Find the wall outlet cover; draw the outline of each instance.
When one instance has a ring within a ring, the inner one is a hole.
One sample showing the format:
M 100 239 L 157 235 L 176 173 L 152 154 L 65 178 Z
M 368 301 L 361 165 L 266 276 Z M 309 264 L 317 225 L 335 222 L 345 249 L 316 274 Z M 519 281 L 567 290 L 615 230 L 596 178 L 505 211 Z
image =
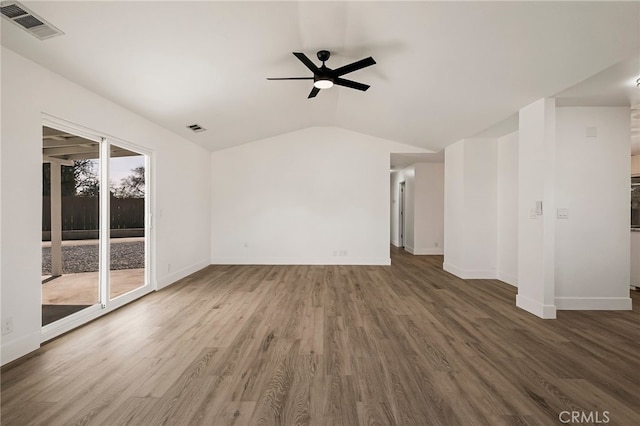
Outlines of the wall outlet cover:
M 1 334 L 3 335 L 8 334 L 13 332 L 13 318 L 11 317 L 7 317 L 2 320 L 1 329 Z

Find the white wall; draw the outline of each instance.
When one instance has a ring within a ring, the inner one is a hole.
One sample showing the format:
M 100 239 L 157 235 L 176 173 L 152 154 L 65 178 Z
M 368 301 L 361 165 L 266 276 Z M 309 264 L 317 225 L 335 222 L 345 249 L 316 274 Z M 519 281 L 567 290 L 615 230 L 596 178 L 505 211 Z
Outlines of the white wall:
M 445 149 L 445 253 L 444 269 L 462 278 L 497 278 L 497 254 L 497 139 L 478 138 L 461 140 Z
M 541 99 L 521 109 L 519 114 L 518 181 L 518 292 L 516 305 L 542 318 L 555 318 L 556 312 L 554 297 L 555 249 L 555 195 L 555 99 Z M 537 200 L 543 202 L 543 215 L 531 215 L 531 210 L 535 210 Z
M 518 264 L 518 131 L 498 139 L 498 163 L 497 196 L 497 278 L 516 287 L 517 286 Z
M 630 170 L 629 155 L 630 125 L 628 108 L 597 107 L 569 108 L 556 108 L 554 99 L 542 99 L 520 110 L 519 153 L 518 292 L 516 305 L 543 318 L 555 318 L 556 309 L 612 310 L 631 309 L 629 294 L 630 253 L 629 248 L 629 178 Z M 538 199 L 543 201 L 543 215 L 530 215 Z M 558 208 L 569 214 L 566 219 L 558 217 Z
M 418 163 L 414 165 L 415 175 L 414 208 L 414 232 L 413 245 L 408 250 L 412 253 L 418 255 L 442 255 L 444 242 L 444 163 Z
M 1 244 L 1 300 L 3 318 L 13 317 L 14 333 L 2 336 L 2 364 L 38 348 L 41 338 L 41 233 L 42 113 L 46 113 L 84 127 L 128 141 L 153 152 L 154 191 L 152 197 L 155 226 L 156 246 L 152 277 L 160 288 L 207 264 L 210 258 L 209 173 L 210 169 L 209 152 L 108 101 L 24 58 L 2 47 L 2 107 Z
M 556 108 L 554 99 L 541 99 L 522 109 L 519 116 L 519 131 L 499 139 L 464 140 L 445 148 L 445 256 L 444 269 L 463 278 L 497 278 L 519 287 L 516 305 L 543 318 L 555 318 L 557 309 L 632 309 L 628 286 L 630 281 L 629 220 L 629 151 L 630 129 L 628 108 Z M 568 219 L 557 218 L 557 208 L 568 211 Z M 542 213 L 536 213 L 536 201 L 542 201 Z M 586 135 L 594 131 L 598 134 L 594 138 Z
M 391 152 L 425 152 L 417 148 L 337 128 L 315 127 L 211 153 L 212 219 L 212 263 L 235 264 L 389 264 L 390 206 L 389 168 Z
M 467 271 L 473 271 L 473 278 L 495 278 L 497 263 L 497 139 L 467 139 L 465 143 L 465 200 L 467 251 L 467 258 L 464 266 Z
M 629 208 L 630 203 L 629 180 L 630 173 L 629 152 L 630 131 L 629 108 L 621 107 L 585 107 L 581 108 L 556 108 L 556 207 L 568 209 L 568 219 L 557 219 L 556 226 L 555 298 L 557 309 L 632 309 L 629 294 L 630 273 Z M 585 133 L 591 128 L 596 130 L 598 136 L 588 137 Z
M 454 265 L 464 265 L 466 253 L 465 244 L 466 238 L 465 207 L 464 150 L 464 141 L 460 141 L 456 143 L 448 146 L 445 150 L 445 191 L 444 200 L 445 204 L 444 211 L 444 263 L 443 267 L 447 270 L 458 267 Z

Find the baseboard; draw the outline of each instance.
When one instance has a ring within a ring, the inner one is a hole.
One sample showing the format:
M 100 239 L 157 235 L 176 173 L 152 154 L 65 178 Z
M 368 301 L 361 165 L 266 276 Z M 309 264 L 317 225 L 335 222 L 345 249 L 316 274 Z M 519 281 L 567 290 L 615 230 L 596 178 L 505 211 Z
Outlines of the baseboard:
M 516 306 L 537 316 L 544 319 L 556 319 L 556 306 L 552 305 L 546 305 L 539 303 L 539 302 L 521 295 L 516 295 Z
M 497 279 L 496 270 L 466 270 L 455 266 L 445 262 L 443 265 L 444 270 L 463 279 Z
M 202 269 L 210 264 L 207 260 L 203 260 L 187 267 L 183 268 L 157 280 L 157 291 L 172 284 L 185 277 Z
M 500 271 L 498 271 L 497 274 L 497 279 L 508 284 L 513 286 L 516 287 L 518 286 L 517 281 L 517 276 L 511 275 L 511 274 Z
M 555 304 L 558 310 L 632 310 L 632 299 L 629 297 L 555 297 Z
M 414 255 L 443 255 L 444 253 L 443 249 L 439 247 L 423 248 L 406 247 L 407 251 Z
M 2 337 L 1 356 L 1 365 L 4 365 L 21 357 L 31 352 L 36 350 L 40 347 L 41 335 L 40 329 L 38 332 L 27 335 L 12 341 L 6 341 L 6 337 Z
M 400 248 L 400 245 L 399 241 L 395 240 L 397 241 L 392 240 L 390 241 L 391 245 L 392 245 L 396 247 Z
M 221 257 L 215 257 L 211 259 L 211 264 L 228 265 L 391 265 L 391 258 L 361 258 L 339 257 L 317 258 L 286 258 L 282 257 L 260 258 L 243 258 Z

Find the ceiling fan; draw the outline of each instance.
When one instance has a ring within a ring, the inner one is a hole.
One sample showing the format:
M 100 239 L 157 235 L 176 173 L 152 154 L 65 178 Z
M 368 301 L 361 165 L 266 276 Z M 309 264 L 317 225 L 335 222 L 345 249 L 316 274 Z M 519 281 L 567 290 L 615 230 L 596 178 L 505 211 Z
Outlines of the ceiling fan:
M 318 67 L 303 53 L 297 52 L 292 52 L 307 68 L 313 72 L 313 77 L 266 78 L 269 80 L 314 80 L 313 87 L 308 97 L 309 98 L 315 97 L 321 89 L 325 89 L 332 88 L 333 84 L 363 91 L 365 91 L 371 86 L 342 78 L 340 77 L 346 74 L 353 72 L 372 65 L 376 64 L 375 60 L 371 57 L 366 58 L 332 70 L 324 65 L 330 56 L 330 52 L 326 50 L 321 50 L 317 52 L 318 59 L 322 62 L 322 66 Z

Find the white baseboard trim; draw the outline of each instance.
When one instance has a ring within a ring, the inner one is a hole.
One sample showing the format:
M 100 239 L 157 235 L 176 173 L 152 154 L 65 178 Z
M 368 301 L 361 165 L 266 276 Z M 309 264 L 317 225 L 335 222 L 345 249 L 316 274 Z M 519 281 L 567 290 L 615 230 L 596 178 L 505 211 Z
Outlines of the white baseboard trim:
M 555 297 L 555 304 L 558 310 L 632 310 L 632 299 L 629 297 Z
M 518 286 L 517 281 L 517 276 L 511 275 L 511 274 L 500 271 L 498 271 L 497 274 L 497 279 L 515 287 L 517 287 Z
M 521 295 L 516 295 L 516 306 L 537 316 L 543 319 L 556 319 L 556 306 L 552 305 L 546 305 L 539 303 L 539 302 Z
M 221 257 L 215 257 L 211 259 L 211 264 L 218 265 L 391 265 L 391 258 L 361 258 L 339 257 L 317 258 L 286 258 L 282 257 L 262 258 L 243 258 Z
M 38 332 L 30 334 L 14 340 L 7 341 L 6 336 L 2 338 L 1 355 L 1 365 L 4 365 L 25 355 L 40 348 L 41 334 L 39 329 Z
M 170 274 L 157 280 L 157 291 L 172 284 L 185 277 L 202 269 L 210 264 L 207 260 L 201 260 L 201 261 L 181 269 Z
M 443 265 L 444 270 L 463 279 L 497 279 L 496 270 L 466 270 L 455 266 L 445 262 Z
M 390 243 L 394 246 L 399 248 L 400 246 L 400 245 L 399 241 L 395 240 L 396 241 L 392 240 L 391 241 Z
M 410 253 L 414 255 L 443 255 L 444 253 L 443 249 L 439 247 L 425 248 L 424 248 L 405 247 L 406 250 Z

